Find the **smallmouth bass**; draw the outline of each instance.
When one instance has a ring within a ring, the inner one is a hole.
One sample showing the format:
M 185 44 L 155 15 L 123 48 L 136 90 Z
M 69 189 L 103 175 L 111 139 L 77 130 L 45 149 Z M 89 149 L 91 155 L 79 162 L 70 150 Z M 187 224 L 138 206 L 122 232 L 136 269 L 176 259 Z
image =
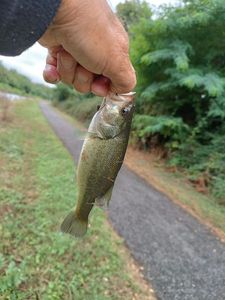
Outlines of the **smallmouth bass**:
M 130 93 L 121 95 L 110 93 L 103 101 L 99 109 L 94 116 L 90 124 L 80 155 L 77 172 L 77 184 L 78 190 L 76 211 L 73 211 L 66 217 L 61 226 L 61 231 L 72 235 L 76 237 L 81 237 L 86 233 L 88 225 L 88 217 L 91 210 L 95 204 L 99 206 L 108 206 L 112 193 L 115 180 L 122 165 L 127 147 L 134 108 L 133 98 L 135 93 Z

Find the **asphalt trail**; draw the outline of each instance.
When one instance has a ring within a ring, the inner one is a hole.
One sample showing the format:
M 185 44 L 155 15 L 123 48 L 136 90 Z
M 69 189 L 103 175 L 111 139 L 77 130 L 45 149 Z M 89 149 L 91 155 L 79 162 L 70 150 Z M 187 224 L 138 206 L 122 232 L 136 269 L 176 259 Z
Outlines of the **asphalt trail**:
M 151 283 L 156 293 L 158 299 L 167 300 L 225 300 L 225 245 L 219 241 L 217 237 L 213 235 L 207 227 L 201 224 L 194 218 L 181 208 L 173 203 L 164 195 L 157 191 L 150 185 L 125 167 L 123 167 L 117 179 L 109 209 L 109 217 L 111 222 L 116 230 L 124 239 L 134 257 L 143 268 L 143 272 L 145 276 Z M 41 108 L 45 116 L 55 132 L 76 161 L 78 160 L 79 155 L 82 144 L 78 130 L 47 103 L 41 102 Z

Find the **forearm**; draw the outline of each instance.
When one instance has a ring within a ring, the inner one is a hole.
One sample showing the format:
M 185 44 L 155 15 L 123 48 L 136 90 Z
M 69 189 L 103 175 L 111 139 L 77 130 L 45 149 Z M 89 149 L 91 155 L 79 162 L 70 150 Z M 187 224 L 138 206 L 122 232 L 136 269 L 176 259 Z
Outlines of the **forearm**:
M 60 4 L 61 0 L 10 0 L 0 0 L 0 54 L 3 55 L 13 56 L 18 55 L 31 46 L 42 36 L 51 22 L 55 15 Z

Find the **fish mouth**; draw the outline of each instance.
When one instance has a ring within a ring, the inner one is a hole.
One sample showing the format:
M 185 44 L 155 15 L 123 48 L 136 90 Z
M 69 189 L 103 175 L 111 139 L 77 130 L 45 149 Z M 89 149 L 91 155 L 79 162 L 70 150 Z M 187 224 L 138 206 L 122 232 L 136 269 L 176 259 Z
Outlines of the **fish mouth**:
M 116 92 L 116 95 L 121 96 L 126 96 L 124 97 L 129 96 L 133 96 L 137 93 L 135 92 L 128 92 L 130 93 L 118 94 Z
M 107 96 L 106 98 L 108 98 L 114 101 L 125 102 L 133 102 L 134 98 L 134 96 L 136 93 L 137 92 L 132 92 L 121 94 L 116 93 L 112 92 L 110 92 Z

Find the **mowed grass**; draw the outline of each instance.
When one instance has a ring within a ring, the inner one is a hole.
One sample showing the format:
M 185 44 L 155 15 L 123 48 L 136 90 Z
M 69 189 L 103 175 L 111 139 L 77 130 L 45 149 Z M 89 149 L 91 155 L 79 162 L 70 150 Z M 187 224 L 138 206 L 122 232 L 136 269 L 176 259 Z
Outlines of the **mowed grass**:
M 105 214 L 100 209 L 95 209 L 92 215 L 90 228 L 85 238 L 81 239 L 75 239 L 59 232 L 59 226 L 64 217 L 75 205 L 76 193 L 76 187 L 74 178 L 75 170 L 72 159 L 53 133 L 39 110 L 38 103 L 33 101 L 27 101 L 12 105 L 9 112 L 10 116 L 8 121 L 0 121 L 0 262 L 0 300 L 15 299 L 71 300 L 144 299 L 154 299 L 153 295 L 137 273 L 129 266 L 134 265 L 125 252 L 122 241 L 114 233 L 106 220 Z

